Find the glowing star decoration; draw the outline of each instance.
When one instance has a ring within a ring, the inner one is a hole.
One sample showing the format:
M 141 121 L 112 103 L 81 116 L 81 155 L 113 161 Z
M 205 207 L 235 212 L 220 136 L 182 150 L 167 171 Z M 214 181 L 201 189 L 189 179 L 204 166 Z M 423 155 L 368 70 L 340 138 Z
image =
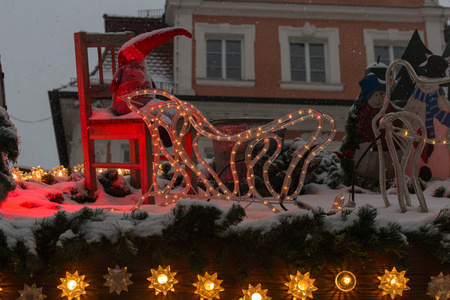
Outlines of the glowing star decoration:
M 259 284 L 255 287 L 253 287 L 250 283 L 249 285 L 249 289 L 247 290 L 242 290 L 244 294 L 244 297 L 243 297 L 238 300 L 271 300 L 272 298 L 266 295 L 268 290 L 267 289 L 263 290 L 261 288 L 261 284 Z
M 31 170 L 31 175 L 32 179 L 39 181 L 41 181 L 42 177 L 47 173 L 41 168 L 43 167 L 39 166 L 37 168 L 33 167 Z
M 431 296 L 433 299 L 438 300 L 445 300 L 449 299 L 450 295 L 450 276 L 448 275 L 444 276 L 442 272 L 436 277 L 431 277 L 431 281 L 428 284 L 427 295 Z
M 60 278 L 61 282 L 62 282 L 57 288 L 62 290 L 62 294 L 61 297 L 63 297 L 67 296 L 68 300 L 75 299 L 80 300 L 80 296 L 84 294 L 86 294 L 85 288 L 90 285 L 88 283 L 84 282 L 85 275 L 80 276 L 78 275 L 78 271 L 77 271 L 73 274 L 68 273 L 70 272 L 66 272 L 66 277 L 64 278 Z
M 398 272 L 394 266 L 391 272 L 385 270 L 385 274 L 383 276 L 379 276 L 380 283 L 381 284 L 377 287 L 383 290 L 383 296 L 389 294 L 393 300 L 396 295 L 402 296 L 402 291 L 411 289 L 405 283 L 410 279 L 403 277 L 406 271 Z
M 24 284 L 24 290 L 19 290 L 20 297 L 15 300 L 41 300 L 46 298 L 47 296 L 43 294 L 42 293 L 42 286 L 41 288 L 37 288 L 35 282 L 31 287 L 26 284 Z
M 218 299 L 220 299 L 219 293 L 225 289 L 220 286 L 220 285 L 223 280 L 218 280 L 217 277 L 217 273 L 210 275 L 206 272 L 204 277 L 200 275 L 197 275 L 199 281 L 198 282 L 193 284 L 197 288 L 195 292 L 195 294 L 199 294 L 202 300 L 204 299 L 211 300 L 216 297 Z
M 14 180 L 17 181 L 23 180 L 25 179 L 25 175 L 24 174 L 18 167 L 16 168 L 12 167 L 10 171 L 12 175 Z
M 158 270 L 151 269 L 152 275 L 151 277 L 147 278 L 151 283 L 149 287 L 150 288 L 154 288 L 155 290 L 155 295 L 158 295 L 160 292 L 167 296 L 168 291 L 174 291 L 174 287 L 173 287 L 178 281 L 174 278 L 176 274 L 176 272 L 170 272 L 170 266 L 164 269 L 160 266 L 159 265 Z
M 348 292 L 354 289 L 356 285 L 356 278 L 354 274 L 348 271 L 342 271 L 337 275 L 335 279 L 335 283 L 338 289 L 344 292 Z
M 116 265 L 115 269 L 108 268 L 108 274 L 103 276 L 107 281 L 104 284 L 104 286 L 109 286 L 110 288 L 110 292 L 111 294 L 114 290 L 119 296 L 122 290 L 128 292 L 128 285 L 130 285 L 133 283 L 129 278 L 133 275 L 129 273 L 127 273 L 127 267 L 121 268 L 120 268 Z
M 289 287 L 288 294 L 293 294 L 295 300 L 299 299 L 304 300 L 308 297 L 313 298 L 312 292 L 317 290 L 318 288 L 313 285 L 315 279 L 309 278 L 309 271 L 303 275 L 297 270 L 297 275 L 290 275 L 291 281 L 284 284 Z
M 84 173 L 84 165 L 82 164 L 80 165 L 79 163 L 78 165 L 73 167 L 73 171 L 76 172 L 80 172 Z
M 52 175 L 58 177 L 67 177 L 68 175 L 68 170 L 62 165 L 60 166 L 58 166 L 52 169 Z

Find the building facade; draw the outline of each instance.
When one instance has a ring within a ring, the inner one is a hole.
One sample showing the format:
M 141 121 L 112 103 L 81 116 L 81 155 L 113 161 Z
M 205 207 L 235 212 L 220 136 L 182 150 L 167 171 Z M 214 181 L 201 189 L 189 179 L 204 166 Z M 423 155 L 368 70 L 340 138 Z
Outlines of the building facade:
M 445 46 L 444 28 L 450 15 L 450 9 L 439 6 L 434 0 L 376 0 L 369 5 L 363 0 L 240 0 L 219 1 L 211 0 L 166 0 L 165 11 L 162 19 L 164 26 L 180 26 L 192 32 L 193 38 L 174 38 L 171 56 L 173 65 L 171 77 L 173 81 L 172 92 L 181 99 L 190 101 L 200 109 L 206 117 L 219 123 L 225 119 L 256 119 L 271 120 L 302 108 L 312 108 L 330 113 L 335 117 L 338 128 L 336 141 L 328 150 L 335 150 L 344 134 L 344 128 L 349 108 L 360 91 L 359 80 L 363 77 L 366 67 L 380 57 L 380 61 L 388 64 L 401 56 L 416 29 L 427 46 L 434 54 L 441 54 Z M 307 137 L 315 128 L 315 124 L 303 124 L 287 132 L 285 138 L 290 140 L 297 136 Z M 200 140 L 200 147 L 203 155 L 210 157 L 214 156 L 212 142 Z M 114 31 L 126 27 L 115 22 L 114 30 L 106 24 L 106 31 Z M 70 159 L 70 164 L 77 163 L 74 159 Z

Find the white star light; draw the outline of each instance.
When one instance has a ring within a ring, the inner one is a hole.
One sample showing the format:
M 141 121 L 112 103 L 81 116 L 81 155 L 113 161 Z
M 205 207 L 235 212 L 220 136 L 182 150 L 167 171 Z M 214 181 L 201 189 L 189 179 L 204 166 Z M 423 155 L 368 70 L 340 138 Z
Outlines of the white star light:
M 15 300 L 42 300 L 47 297 L 46 295 L 42 294 L 42 286 L 41 288 L 37 288 L 35 282 L 31 287 L 26 284 L 24 284 L 24 290 L 19 290 L 20 297 Z
M 120 268 L 116 265 L 115 269 L 108 268 L 108 274 L 103 276 L 107 281 L 104 284 L 104 286 L 109 286 L 110 288 L 110 294 L 114 291 L 119 295 L 123 290 L 127 292 L 128 292 L 128 285 L 130 285 L 134 282 L 128 279 L 133 275 L 131 273 L 127 273 L 127 267 L 121 268 L 123 269 Z

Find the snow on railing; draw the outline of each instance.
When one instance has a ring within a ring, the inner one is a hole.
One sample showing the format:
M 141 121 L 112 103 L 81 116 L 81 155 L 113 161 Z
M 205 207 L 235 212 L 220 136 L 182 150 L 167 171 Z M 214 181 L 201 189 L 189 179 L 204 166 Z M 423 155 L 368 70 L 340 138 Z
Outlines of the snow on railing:
M 158 18 L 162 17 L 164 13 L 164 9 L 151 9 L 149 10 L 139 10 L 138 13 L 138 17 L 147 18 Z

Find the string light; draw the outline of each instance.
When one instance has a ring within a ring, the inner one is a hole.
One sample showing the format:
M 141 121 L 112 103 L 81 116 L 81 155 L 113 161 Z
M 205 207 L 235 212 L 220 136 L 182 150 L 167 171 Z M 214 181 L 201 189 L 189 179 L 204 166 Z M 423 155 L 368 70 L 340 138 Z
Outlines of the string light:
M 167 266 L 164 270 L 160 265 L 157 270 L 151 269 L 152 276 L 147 278 L 151 283 L 149 288 L 155 288 L 155 296 L 162 292 L 165 296 L 170 291 L 174 292 L 175 290 L 173 286 L 179 282 L 175 278 L 176 272 L 170 272 L 170 266 Z
M 266 295 L 268 291 L 267 289 L 263 290 L 261 287 L 261 284 L 259 284 L 255 287 L 253 287 L 250 283 L 249 286 L 248 290 L 243 289 L 242 291 L 244 295 L 244 297 L 242 297 L 238 300 L 271 300 L 272 298 Z
M 397 294 L 402 296 L 402 291 L 410 289 L 406 284 L 409 279 L 404 277 L 406 271 L 398 272 L 394 266 L 391 272 L 385 269 L 385 275 L 377 277 L 380 281 L 378 288 L 383 290 L 383 296 L 389 294 L 393 300 Z
M 354 274 L 352 272 L 348 271 L 342 271 L 335 277 L 335 281 L 336 287 L 340 290 L 344 292 L 348 292 L 354 289 L 356 285 L 356 278 Z
M 58 167 L 53 168 L 51 173 L 53 176 L 60 177 L 67 177 L 68 175 L 68 170 L 62 165 L 60 166 L 56 166 Z
M 314 156 L 331 142 L 336 132 L 334 119 L 331 115 L 311 109 L 298 111 L 287 115 L 261 126 L 236 134 L 224 134 L 211 124 L 194 105 L 180 100 L 166 91 L 155 89 L 135 91 L 122 99 L 127 102 L 131 110 L 142 114 L 143 119 L 149 129 L 155 149 L 154 160 L 154 165 L 158 166 L 163 155 L 175 169 L 174 177 L 180 175 L 184 177 L 186 186 L 175 194 L 171 193 L 175 180 L 170 181 L 164 189 L 160 189 L 156 183 L 156 173 L 159 168 L 153 168 L 153 183 L 152 187 L 145 196 L 159 196 L 163 193 L 167 195 L 161 205 L 165 206 L 182 198 L 233 200 L 237 201 L 248 200 L 250 204 L 255 202 L 263 204 L 276 214 L 279 210 L 270 202 L 263 198 L 256 189 L 255 184 L 254 166 L 261 160 L 268 149 L 270 140 L 274 140 L 278 143 L 275 152 L 269 159 L 272 163 L 280 153 L 282 145 L 281 140 L 274 132 L 310 119 L 317 121 L 316 131 L 311 139 L 306 145 L 295 152 L 282 187 L 283 195 L 277 193 L 273 188 L 267 174 L 270 164 L 265 162 L 263 171 L 264 183 L 276 202 L 295 200 L 303 187 L 306 175 L 307 166 Z M 201 136 L 220 142 L 227 141 L 235 143 L 230 155 L 230 167 L 235 189 L 230 190 L 221 180 L 216 172 L 201 157 L 198 147 L 198 141 Z M 246 178 L 250 190 L 244 195 L 240 195 L 238 171 L 235 164 L 237 149 L 243 144 L 248 145 L 246 149 L 245 162 L 248 172 Z M 132 105 L 134 97 L 146 95 L 152 97 L 163 96 L 169 99 L 156 105 L 145 106 L 139 109 Z M 201 166 L 193 162 L 184 148 L 182 140 L 191 126 L 197 133 L 192 142 L 192 151 Z M 292 173 L 305 155 L 307 150 L 312 150 L 307 155 L 300 176 L 299 184 L 292 194 L 288 195 L 292 180 Z M 186 169 L 190 169 L 205 186 L 205 193 L 201 195 L 192 194 L 192 183 Z M 172 155 L 163 144 L 159 135 L 159 128 L 163 128 L 169 134 L 173 149 Z M 166 124 L 162 119 L 164 111 L 169 109 L 177 111 L 170 124 Z M 330 123 L 331 129 L 326 138 L 317 144 L 318 139 L 321 135 L 326 121 Z M 253 148 L 259 140 L 265 144 L 262 151 L 254 157 L 252 156 Z M 138 201 L 132 210 L 137 210 L 144 201 Z M 218 190 L 212 185 L 209 176 L 217 184 Z M 179 120 L 183 120 L 181 129 L 177 127 Z M 151 123 L 149 120 L 150 116 L 154 119 Z
M 343 206 L 344 206 L 345 196 L 338 194 L 334 200 L 331 210 L 335 210 L 333 209 L 342 210 Z
M 62 283 L 61 284 L 57 286 L 57 288 L 62 290 L 62 294 L 61 297 L 63 297 L 67 296 L 68 300 L 75 299 L 80 300 L 80 296 L 86 294 L 85 288 L 90 285 L 88 283 L 84 282 L 85 275 L 81 275 L 81 276 L 78 275 L 78 271 L 77 271 L 73 274 L 68 273 L 70 272 L 66 272 L 66 277 L 64 278 L 60 278 L 60 279 Z
M 290 282 L 284 284 L 289 287 L 288 294 L 294 295 L 294 300 L 299 299 L 304 300 L 308 297 L 313 298 L 312 292 L 316 291 L 318 288 L 313 285 L 315 279 L 311 279 L 308 271 L 303 276 L 298 270 L 296 275 L 290 275 Z
M 210 275 L 206 271 L 205 276 L 197 275 L 198 280 L 199 281 L 193 284 L 196 288 L 195 294 L 201 295 L 200 296 L 201 300 L 205 299 L 210 300 L 214 298 L 220 299 L 219 293 L 225 289 L 220 286 L 223 280 L 218 280 L 217 277 L 217 273 Z
M 39 166 L 37 167 L 33 167 L 31 170 L 31 178 L 38 181 L 41 181 L 42 177 L 47 173 L 41 168 L 43 167 Z
M 428 284 L 427 292 L 426 294 L 437 300 L 445 300 L 449 299 L 450 295 L 450 277 L 448 274 L 444 276 L 442 272 L 437 276 L 435 277 L 431 277 L 431 281 Z
M 38 288 L 36 287 L 36 283 L 34 283 L 31 287 L 26 284 L 24 284 L 24 290 L 19 290 L 20 297 L 15 300 L 42 300 L 46 298 L 47 296 L 42 293 L 42 287 Z
M 314 284 L 315 279 L 310 278 L 310 273 L 308 272 L 303 275 L 298 270 L 296 275 L 290 275 L 290 281 L 284 284 L 289 288 L 287 293 L 292 295 L 293 299 L 307 300 L 307 298 L 313 298 L 312 293 L 319 289 Z M 393 300 L 397 295 L 402 296 L 402 291 L 411 289 L 406 284 L 409 279 L 404 277 L 405 271 L 398 272 L 394 266 L 391 272 L 385 269 L 385 275 L 376 277 L 380 280 L 379 288 L 383 290 L 383 295 L 390 295 Z M 207 271 L 204 276 L 197 275 L 198 281 L 193 284 L 196 288 L 195 294 L 199 295 L 201 300 L 212 300 L 215 298 L 220 299 L 219 293 L 225 290 L 221 286 L 222 280 L 217 279 L 217 273 L 210 275 Z M 67 297 L 69 300 L 74 299 L 80 300 L 81 295 L 86 294 L 85 288 L 90 285 L 84 281 L 85 275 L 79 276 L 77 271 L 73 274 L 66 272 L 66 278 L 60 278 L 61 283 L 57 288 L 63 291 L 61 297 Z M 155 288 L 155 294 L 163 293 L 165 295 L 170 291 L 174 291 L 173 285 L 179 282 L 175 278 L 176 272 L 170 272 L 170 266 L 164 269 L 160 265 L 158 270 L 151 269 L 152 276 L 146 279 L 152 282 L 149 288 Z M 133 275 L 127 273 L 127 267 L 120 269 L 117 265 L 114 269 L 108 268 L 108 275 L 103 276 L 107 281 L 104 285 L 110 287 L 110 293 L 115 290 L 119 295 L 122 290 L 128 291 L 127 286 L 133 283 L 128 279 Z M 450 275 L 445 275 L 441 272 L 438 276 L 432 277 L 428 284 L 427 295 L 437 300 L 445 300 L 450 298 Z M 342 271 L 335 278 L 335 283 L 339 290 L 346 292 L 353 290 L 356 285 L 356 277 L 351 271 Z M 242 289 L 243 295 L 239 300 L 271 300 L 272 298 L 267 296 L 268 290 L 262 288 L 260 282 L 256 287 L 249 284 L 248 289 Z M 41 300 L 48 297 L 42 293 L 42 288 L 37 288 L 35 283 L 31 287 L 25 284 L 23 290 L 19 290 L 20 297 L 16 299 L 32 299 Z
M 133 283 L 129 278 L 133 275 L 129 273 L 127 273 L 127 267 L 121 268 L 120 267 L 116 265 L 115 269 L 108 268 L 108 274 L 103 276 L 107 281 L 104 284 L 104 286 L 109 286 L 110 288 L 110 292 L 111 294 L 114 290 L 119 296 L 121 292 L 123 290 L 128 292 L 128 285 L 130 285 Z

